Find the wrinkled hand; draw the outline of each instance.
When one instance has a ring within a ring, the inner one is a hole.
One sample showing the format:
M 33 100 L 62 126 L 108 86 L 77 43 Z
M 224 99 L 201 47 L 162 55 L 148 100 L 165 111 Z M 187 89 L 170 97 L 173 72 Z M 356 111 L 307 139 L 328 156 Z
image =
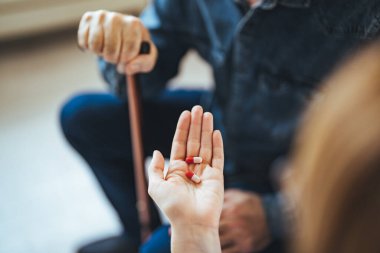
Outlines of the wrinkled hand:
M 218 230 L 223 201 L 223 171 L 224 159 L 222 138 L 220 131 L 213 131 L 213 118 L 211 113 L 203 113 L 201 106 L 195 106 L 191 112 L 186 111 L 182 113 L 179 119 L 172 145 L 170 163 L 167 176 L 165 181 L 163 172 L 164 168 L 164 159 L 162 155 L 159 151 L 155 151 L 152 162 L 149 167 L 149 194 L 166 215 L 173 226 L 179 224 L 183 227 L 196 225 L 202 227 L 210 227 Z M 203 158 L 202 164 L 192 165 L 188 165 L 185 161 L 186 156 L 199 156 Z M 189 170 L 194 171 L 201 179 L 200 184 L 195 184 L 184 175 Z
M 230 189 L 225 191 L 224 203 L 221 217 L 219 233 L 223 253 L 249 253 L 258 251 L 264 249 L 269 244 L 271 240 L 264 210 L 262 204 L 261 199 L 257 194 L 234 189 Z
M 133 16 L 125 15 L 118 13 L 102 10 L 86 12 L 81 19 L 78 31 L 78 43 L 81 48 L 86 49 L 102 57 L 108 62 L 117 64 L 117 70 L 121 73 L 127 72 L 129 74 L 133 74 L 143 72 L 150 72 L 153 68 L 156 62 L 157 56 L 157 49 L 152 42 L 148 31 L 139 19 Z M 150 43 L 151 49 L 149 54 L 139 55 L 140 48 L 142 41 L 146 41 Z

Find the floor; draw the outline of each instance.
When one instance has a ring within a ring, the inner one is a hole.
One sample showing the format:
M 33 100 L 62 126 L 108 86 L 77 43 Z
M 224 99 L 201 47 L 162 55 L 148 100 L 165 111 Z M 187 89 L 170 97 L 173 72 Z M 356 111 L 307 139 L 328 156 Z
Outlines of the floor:
M 0 253 L 73 253 L 79 245 L 95 239 L 117 234 L 121 228 L 116 216 L 99 188 L 97 183 L 85 164 L 66 143 L 61 133 L 58 122 L 59 109 L 64 101 L 74 93 L 87 90 L 107 91 L 97 71 L 94 56 L 77 50 L 75 39 L 75 30 L 62 33 L 0 45 L 0 202 Z M 196 83 L 211 83 L 209 67 L 202 62 L 196 54 L 190 53 L 182 66 L 183 70 L 175 83 L 181 83 L 185 86 L 192 86 Z

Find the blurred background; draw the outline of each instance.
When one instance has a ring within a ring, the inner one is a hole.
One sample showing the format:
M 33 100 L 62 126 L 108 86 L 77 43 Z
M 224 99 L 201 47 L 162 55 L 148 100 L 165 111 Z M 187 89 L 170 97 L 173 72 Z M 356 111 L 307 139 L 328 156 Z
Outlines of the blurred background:
M 84 161 L 68 146 L 61 133 L 58 120 L 60 107 L 69 97 L 78 92 L 91 91 L 106 92 L 106 87 L 97 70 L 95 55 L 79 51 L 76 42 L 76 29 L 81 16 L 86 10 L 107 9 L 137 15 L 147 3 L 141 0 L 0 0 L 0 253 L 68 253 L 75 252 L 78 246 L 96 239 L 118 234 L 121 228 L 118 220 Z M 173 88 L 180 86 L 209 88 L 212 82 L 209 68 L 194 52 L 190 52 L 182 64 L 180 75 L 172 81 Z

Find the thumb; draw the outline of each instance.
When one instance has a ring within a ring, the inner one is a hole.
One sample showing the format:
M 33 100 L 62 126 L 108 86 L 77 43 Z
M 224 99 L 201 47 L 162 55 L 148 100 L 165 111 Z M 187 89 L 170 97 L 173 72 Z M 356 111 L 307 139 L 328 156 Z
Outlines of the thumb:
M 163 176 L 163 172 L 165 164 L 165 161 L 163 156 L 160 151 L 155 150 L 153 153 L 153 157 L 148 169 L 148 172 L 149 182 L 158 181 L 162 181 L 164 177 Z
M 151 47 L 150 48 L 150 53 L 148 54 L 141 54 L 136 57 L 127 64 L 125 69 L 127 74 L 132 75 L 130 74 L 143 73 L 147 73 L 152 71 L 156 63 L 158 55 L 158 51 L 154 44 L 150 43 Z

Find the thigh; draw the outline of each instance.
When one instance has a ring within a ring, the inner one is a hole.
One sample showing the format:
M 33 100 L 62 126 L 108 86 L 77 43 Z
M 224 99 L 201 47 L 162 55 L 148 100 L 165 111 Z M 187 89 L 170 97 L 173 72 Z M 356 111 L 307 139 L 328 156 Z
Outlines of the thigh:
M 89 155 L 96 155 L 101 154 L 106 158 L 112 159 L 122 156 L 127 159 L 131 159 L 130 122 L 128 108 L 128 102 L 110 94 L 90 93 L 78 95 L 68 101 L 61 110 L 61 124 L 65 135 L 72 145 L 80 152 L 85 152 Z M 200 103 L 201 97 L 208 93 L 204 91 L 165 90 L 154 99 L 142 101 L 142 130 L 145 154 L 150 154 L 155 149 L 160 149 L 167 157 L 170 153 L 170 148 L 176 125 L 180 113 L 184 110 L 190 110 L 192 106 Z
M 99 154 L 103 154 L 105 159 L 122 154 L 127 154 L 129 149 L 129 141 L 130 137 L 129 130 L 128 109 L 125 102 L 110 94 L 96 93 L 86 93 L 77 95 L 70 99 L 62 108 L 60 118 L 63 131 L 69 141 L 83 156 L 87 157 L 95 155 L 100 159 Z

